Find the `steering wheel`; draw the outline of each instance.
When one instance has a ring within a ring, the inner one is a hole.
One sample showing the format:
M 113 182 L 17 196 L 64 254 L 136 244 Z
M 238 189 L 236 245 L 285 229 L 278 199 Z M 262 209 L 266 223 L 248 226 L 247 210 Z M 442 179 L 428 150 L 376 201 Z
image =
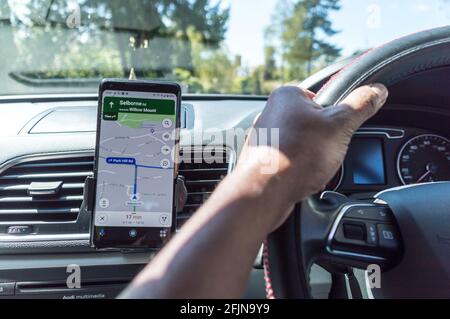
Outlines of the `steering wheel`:
M 264 261 L 267 275 L 270 266 L 269 288 L 277 298 L 311 298 L 308 275 L 313 262 L 333 271 L 350 267 L 374 270 L 374 276 L 379 269 L 381 274 L 379 278 L 374 277 L 372 293 L 375 297 L 394 298 L 435 298 L 450 297 L 450 182 L 439 182 L 398 187 L 386 190 L 376 195 L 372 201 L 355 201 L 335 192 L 324 192 L 320 198 L 314 196 L 297 205 L 290 217 L 280 228 L 269 236 L 266 244 Z M 322 105 L 334 105 L 340 102 L 354 89 L 362 85 L 375 82 L 383 83 L 388 87 L 411 75 L 438 67 L 450 65 L 450 27 L 442 27 L 407 36 L 371 50 L 357 59 L 337 74 L 319 91 L 315 101 Z

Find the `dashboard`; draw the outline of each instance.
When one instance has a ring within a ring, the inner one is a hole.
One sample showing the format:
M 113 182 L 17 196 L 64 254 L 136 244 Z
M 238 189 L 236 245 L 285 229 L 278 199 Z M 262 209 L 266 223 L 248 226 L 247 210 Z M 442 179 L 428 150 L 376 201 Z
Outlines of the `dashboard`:
M 101 298 L 114 297 L 154 255 L 146 252 L 124 254 L 118 251 L 98 252 L 89 247 L 89 216 L 79 208 L 83 200 L 83 180 L 92 173 L 92 162 L 95 139 L 97 96 L 93 94 L 78 95 L 14 96 L 0 98 L 0 212 L 0 298 L 25 298 L 44 297 L 67 298 Z M 416 74 L 391 86 L 388 104 L 355 134 L 342 167 L 327 187 L 357 199 L 370 198 L 376 193 L 388 188 L 420 182 L 450 180 L 450 93 L 442 85 L 450 76 L 450 68 L 441 68 Z M 184 210 L 178 214 L 176 222 L 180 225 L 189 218 L 214 189 L 218 182 L 232 170 L 242 147 L 243 140 L 220 144 L 214 139 L 217 134 L 225 135 L 236 129 L 247 130 L 264 107 L 267 98 L 238 96 L 183 96 L 181 149 L 194 157 L 207 146 L 218 146 L 227 160 L 225 166 L 213 167 L 203 163 L 183 167 L 179 170 L 187 178 L 188 201 Z M 317 267 L 312 267 L 311 282 L 312 294 L 318 298 L 326 298 L 330 285 L 330 275 Z M 263 273 L 259 256 L 252 271 L 246 298 L 264 298 Z M 71 264 L 80 265 L 85 286 L 79 291 L 66 290 L 65 281 L 67 276 L 66 267 Z M 34 181 L 62 181 L 60 193 L 44 197 L 29 192 Z M 206 135 L 201 133 L 214 128 L 215 134 Z

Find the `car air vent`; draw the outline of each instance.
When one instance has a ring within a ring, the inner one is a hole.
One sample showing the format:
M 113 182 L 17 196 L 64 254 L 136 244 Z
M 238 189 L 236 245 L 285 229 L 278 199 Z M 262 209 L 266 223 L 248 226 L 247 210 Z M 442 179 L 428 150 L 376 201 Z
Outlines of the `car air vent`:
M 93 156 L 70 154 L 72 155 L 58 155 L 25 159 L 10 167 L 0 173 L 0 223 L 14 225 L 28 223 L 32 224 L 49 223 L 74 222 L 77 218 L 82 200 L 84 182 L 87 176 L 91 176 L 93 169 Z
M 226 148 L 222 147 L 202 147 L 197 148 L 182 148 L 181 155 L 184 160 L 180 163 L 179 174 L 185 177 L 185 182 L 188 193 L 188 197 L 183 212 L 178 214 L 177 219 L 177 224 L 180 228 L 206 200 L 211 194 L 222 179 L 226 176 L 230 169 L 233 162 L 230 151 Z
M 84 217 L 78 216 L 83 196 L 83 189 L 85 178 L 93 175 L 93 152 L 82 153 L 39 155 L 18 159 L 8 164 L 0 170 L 0 241 L 37 241 L 60 240 L 87 240 L 89 236 L 89 221 Z M 181 152 L 185 160 L 180 165 L 180 174 L 185 177 L 188 194 L 188 199 L 184 209 L 177 217 L 179 227 L 195 212 L 208 197 L 223 177 L 228 173 L 230 166 L 230 152 L 224 147 L 203 147 L 193 148 L 183 148 Z M 8 232 L 11 227 L 16 233 Z M 30 235 L 28 236 L 13 236 L 15 235 Z

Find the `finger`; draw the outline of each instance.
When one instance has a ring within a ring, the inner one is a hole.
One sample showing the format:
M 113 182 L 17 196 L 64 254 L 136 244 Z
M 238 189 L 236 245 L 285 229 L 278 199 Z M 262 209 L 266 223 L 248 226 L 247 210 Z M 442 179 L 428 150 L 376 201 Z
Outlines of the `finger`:
M 297 85 L 286 85 L 278 88 L 272 92 L 269 98 L 267 105 L 295 105 L 305 107 L 311 107 L 315 109 L 321 110 L 324 108 L 318 104 L 310 97 L 315 94 L 312 92 L 304 89 Z
M 304 91 L 307 97 L 311 99 L 312 101 L 316 96 L 317 95 L 313 92 L 309 90 L 305 89 L 304 90 Z
M 310 99 L 314 99 L 316 95 L 315 93 L 303 87 L 302 86 L 300 83 L 292 83 L 291 85 L 296 87 L 300 89 L 302 91 L 303 95 L 307 96 Z
M 350 93 L 340 104 L 336 106 L 334 112 L 350 122 L 355 126 L 355 130 L 371 117 L 378 112 L 379 109 L 383 106 L 387 99 L 388 95 L 388 89 L 382 84 L 377 83 L 361 87 Z
M 316 97 L 316 93 L 313 92 L 307 89 L 302 87 L 301 85 L 297 85 L 298 89 L 299 87 L 307 97 L 312 100 Z
M 322 106 L 321 106 L 314 101 L 315 97 L 316 97 L 316 93 L 313 92 L 309 90 L 304 88 L 299 85 L 298 88 L 302 91 L 303 95 L 307 97 L 312 103 L 313 107 L 318 109 L 322 109 Z

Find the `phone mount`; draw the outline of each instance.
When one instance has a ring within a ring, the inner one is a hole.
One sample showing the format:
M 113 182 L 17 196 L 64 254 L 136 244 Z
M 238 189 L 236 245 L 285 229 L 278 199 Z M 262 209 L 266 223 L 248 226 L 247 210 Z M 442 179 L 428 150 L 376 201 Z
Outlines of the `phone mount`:
M 87 228 L 91 232 L 92 215 L 94 211 L 95 203 L 95 185 L 96 185 L 94 177 L 88 177 L 85 181 L 84 185 L 83 200 L 80 208 L 79 219 L 83 219 L 83 220 L 88 227 Z M 185 185 L 185 181 L 184 176 L 178 175 L 175 181 L 175 187 L 174 192 L 176 214 L 182 211 L 187 200 L 187 189 Z M 137 248 L 135 249 L 126 249 L 127 251 L 142 250 L 142 248 Z M 176 217 L 174 221 L 176 224 Z

